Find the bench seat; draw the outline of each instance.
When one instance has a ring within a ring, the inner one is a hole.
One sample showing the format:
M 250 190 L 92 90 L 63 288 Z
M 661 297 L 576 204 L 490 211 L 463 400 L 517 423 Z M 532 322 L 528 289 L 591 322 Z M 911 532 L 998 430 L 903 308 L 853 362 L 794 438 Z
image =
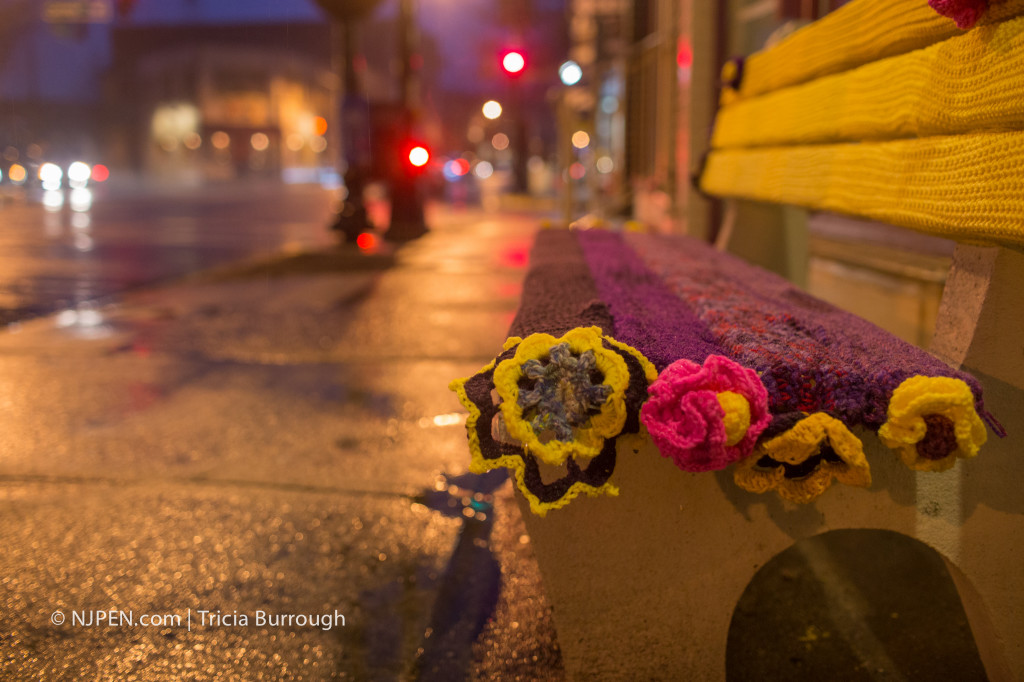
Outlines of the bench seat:
M 726 199 L 725 222 L 714 247 L 690 237 L 615 230 L 549 230 L 538 233 L 519 311 L 502 352 L 478 373 L 450 385 L 466 408 L 472 471 L 512 470 L 550 600 L 568 671 L 580 679 L 724 679 L 729 621 L 741 594 L 759 568 L 798 541 L 836 529 L 879 529 L 915 538 L 939 552 L 955 582 L 990 680 L 1024 679 L 1024 497 L 1020 496 L 1019 436 L 1024 427 L 1024 320 L 1018 298 L 1024 283 L 1024 77 L 1024 0 L 991 0 L 983 13 L 942 17 L 923 0 L 855 0 L 761 52 L 727 65 L 715 133 L 698 182 L 704 193 Z M 725 253 L 740 200 L 766 202 L 875 220 L 957 242 L 943 293 L 931 354 L 809 295 L 783 279 Z

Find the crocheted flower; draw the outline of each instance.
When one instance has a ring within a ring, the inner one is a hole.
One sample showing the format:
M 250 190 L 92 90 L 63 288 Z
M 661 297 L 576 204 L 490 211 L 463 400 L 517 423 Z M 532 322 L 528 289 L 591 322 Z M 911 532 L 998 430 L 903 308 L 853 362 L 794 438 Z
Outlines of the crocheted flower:
M 988 8 L 988 0 L 929 0 L 928 5 L 941 15 L 953 19 L 959 29 L 968 29 L 974 26 Z
M 760 445 L 754 454 L 738 464 L 734 472 L 734 481 L 747 491 L 761 493 L 774 489 L 783 498 L 800 503 L 806 503 L 815 499 L 831 486 L 833 478 L 846 485 L 868 487 L 871 482 L 869 466 L 864 455 L 861 441 L 840 421 L 824 413 L 816 413 L 800 419 L 791 427 Z
M 570 456 L 593 457 L 599 453 L 606 439 L 613 438 L 621 432 L 626 419 L 625 393 L 630 381 L 629 369 L 620 354 L 605 346 L 600 327 L 575 328 L 557 339 L 547 334 L 535 334 L 525 338 L 519 345 L 513 357 L 498 364 L 494 373 L 495 387 L 502 401 L 500 406 L 505 428 L 510 436 L 524 445 L 530 452 L 549 464 L 563 464 Z
M 895 389 L 889 403 L 887 421 L 879 428 L 878 436 L 886 446 L 896 450 L 904 464 L 913 470 L 926 471 L 943 471 L 953 467 L 957 458 L 973 458 L 987 438 L 985 427 L 975 409 L 975 398 L 966 382 L 956 378 L 915 376 L 906 380 Z
M 768 395 L 756 372 L 722 356 L 710 355 L 702 366 L 685 359 L 678 360 L 667 367 L 649 389 L 650 398 L 641 409 L 641 419 L 662 456 L 671 457 L 678 467 L 686 471 L 697 472 L 721 469 L 749 455 L 758 437 L 770 422 L 767 404 Z
M 528 502 L 533 513 L 543 517 L 549 510 L 565 506 L 579 495 L 618 495 L 618 489 L 610 480 L 614 470 L 620 439 L 604 439 L 597 456 L 570 457 L 561 463 L 553 465 L 541 460 L 516 437 L 509 432 L 503 410 L 509 401 L 496 388 L 495 374 L 497 366 L 514 360 L 522 342 L 521 338 L 511 337 L 506 343 L 503 351 L 497 358 L 470 377 L 454 380 L 449 385 L 469 412 L 466 425 L 471 457 L 469 469 L 476 474 L 503 467 L 509 469 L 519 490 Z M 636 434 L 640 431 L 639 414 L 640 405 L 647 395 L 647 385 L 657 377 L 656 369 L 637 350 L 608 337 L 602 337 L 602 350 L 616 354 L 627 367 L 628 385 L 624 391 L 625 419 L 621 429 L 623 434 Z M 637 449 L 638 435 L 623 442 L 622 448 Z M 524 376 L 522 380 L 527 391 L 537 388 Z M 558 372 L 543 373 L 544 380 L 549 382 Z M 592 374 L 587 383 L 592 387 L 597 385 Z M 603 352 L 593 354 L 597 366 L 597 358 L 604 356 Z M 573 365 L 564 360 L 553 365 Z M 573 355 L 573 345 L 570 341 L 568 354 Z M 605 401 L 614 399 L 615 390 L 612 386 L 612 396 Z M 552 364 L 540 362 L 541 367 Z

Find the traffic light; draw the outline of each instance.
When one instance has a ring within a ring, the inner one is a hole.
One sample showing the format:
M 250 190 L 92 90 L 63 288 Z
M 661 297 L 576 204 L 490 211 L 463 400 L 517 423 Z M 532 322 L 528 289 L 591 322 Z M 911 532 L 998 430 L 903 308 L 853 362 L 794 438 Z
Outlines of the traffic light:
M 513 49 L 506 52 L 502 55 L 501 64 L 503 71 L 510 77 L 516 77 L 522 74 L 526 65 L 526 58 L 522 51 Z
M 417 176 L 422 174 L 426 169 L 431 157 L 431 153 L 427 145 L 419 141 L 413 140 L 409 140 L 400 146 L 399 151 L 401 165 L 404 175 Z
M 421 168 L 425 166 L 429 160 L 430 156 L 429 151 L 424 147 L 420 145 L 416 145 L 409 150 L 408 157 L 409 163 L 416 168 Z

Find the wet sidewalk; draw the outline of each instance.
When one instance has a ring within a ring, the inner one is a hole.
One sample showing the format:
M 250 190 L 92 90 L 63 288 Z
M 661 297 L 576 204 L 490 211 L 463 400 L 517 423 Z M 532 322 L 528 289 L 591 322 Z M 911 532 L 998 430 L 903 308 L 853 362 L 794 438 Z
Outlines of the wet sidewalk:
M 468 465 L 463 412 L 446 384 L 486 364 L 503 341 L 514 312 L 538 215 L 470 212 L 434 212 L 430 235 L 395 252 L 320 251 L 228 268 L 131 295 L 113 306 L 71 310 L 0 330 L 0 516 L 0 651 L 0 677 L 7 679 L 517 679 L 562 679 L 561 662 L 529 543 L 507 481 L 459 476 Z

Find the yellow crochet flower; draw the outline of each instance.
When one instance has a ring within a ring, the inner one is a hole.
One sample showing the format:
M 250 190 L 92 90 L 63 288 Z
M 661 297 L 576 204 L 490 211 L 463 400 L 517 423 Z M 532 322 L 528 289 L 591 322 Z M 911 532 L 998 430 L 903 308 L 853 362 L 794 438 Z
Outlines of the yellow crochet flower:
M 906 380 L 894 391 L 888 407 L 888 418 L 878 431 L 879 438 L 886 446 L 896 450 L 903 463 L 911 469 L 921 471 L 945 471 L 954 466 L 956 459 L 974 457 L 987 439 L 987 432 L 975 409 L 975 399 L 968 385 L 963 380 L 947 377 L 914 376 Z
M 500 408 L 508 434 L 523 444 L 529 452 L 548 464 L 560 465 L 570 457 L 594 457 L 600 452 L 606 439 L 616 437 L 622 430 L 626 417 L 625 393 L 630 381 L 629 371 L 625 361 L 618 353 L 605 347 L 600 327 L 575 328 L 558 339 L 548 334 L 536 334 L 526 337 L 519 345 L 513 357 L 499 363 L 494 372 L 494 385 L 502 401 Z M 654 370 L 645 366 L 645 372 L 650 375 Z
M 840 421 L 824 413 L 815 413 L 801 420 L 788 430 L 758 446 L 754 454 L 737 464 L 734 473 L 734 481 L 747 491 L 761 493 L 774 489 L 783 498 L 800 503 L 813 501 L 831 486 L 833 478 L 846 485 L 867 487 L 871 484 L 870 468 L 864 455 L 861 441 Z
M 626 451 L 638 451 L 645 435 L 629 432 L 624 439 L 605 439 L 596 457 L 574 456 L 554 466 L 542 461 L 510 433 L 502 409 L 507 401 L 503 396 L 501 406 L 495 404 L 495 368 L 505 362 L 514 362 L 522 339 L 512 336 L 507 340 L 499 357 L 470 377 L 454 380 L 449 385 L 469 412 L 466 424 L 471 455 L 470 472 L 479 473 L 502 467 L 509 469 L 517 486 L 535 514 L 543 517 L 549 510 L 563 507 L 580 495 L 618 495 L 618 488 L 608 480 L 614 471 L 617 446 L 621 442 Z M 638 418 L 639 404 L 647 393 L 637 388 L 649 384 L 657 375 L 655 368 L 638 351 L 609 337 L 603 337 L 603 341 L 626 365 L 633 370 L 632 387 L 625 397 L 626 430 L 641 429 Z M 545 379 L 560 378 L 559 371 L 545 372 L 544 363 L 535 359 L 534 375 Z M 593 368 L 595 374 L 589 373 L 588 360 L 577 375 L 588 378 L 584 383 L 594 390 L 593 379 L 597 378 L 597 362 Z M 564 350 L 573 355 L 567 338 L 581 336 L 571 332 L 561 339 L 548 338 L 557 346 L 561 342 L 567 344 Z M 529 391 L 530 380 L 527 376 L 521 387 L 517 380 L 512 383 L 517 389 Z M 615 395 L 614 389 L 610 387 L 597 393 Z M 572 369 L 574 364 L 564 356 L 563 361 Z M 576 331 L 601 332 L 597 328 Z M 531 416 L 543 420 L 544 416 L 538 413 Z M 524 356 L 538 354 L 535 349 Z

